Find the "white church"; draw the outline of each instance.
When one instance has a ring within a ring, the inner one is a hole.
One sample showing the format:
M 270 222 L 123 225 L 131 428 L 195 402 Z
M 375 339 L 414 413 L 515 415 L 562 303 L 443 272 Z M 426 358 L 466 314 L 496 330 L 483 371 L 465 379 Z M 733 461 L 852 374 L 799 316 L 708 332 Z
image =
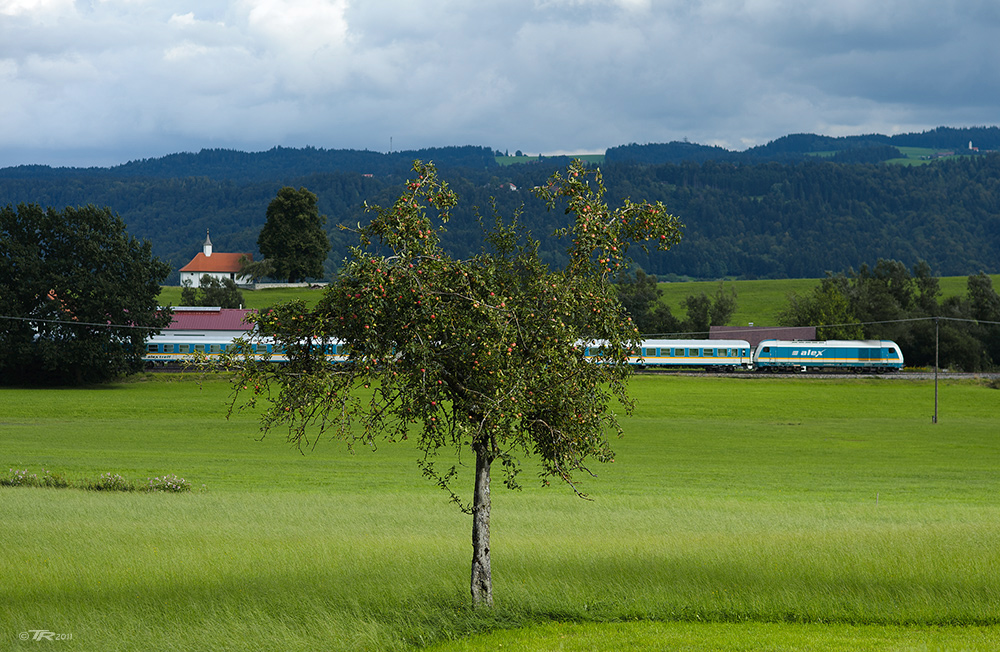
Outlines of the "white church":
M 252 284 L 251 278 L 239 275 L 240 267 L 240 259 L 245 256 L 251 260 L 253 259 L 252 254 L 234 253 L 213 253 L 213 246 L 207 231 L 202 253 L 197 253 L 190 263 L 179 269 L 181 286 L 190 281 L 191 287 L 198 287 L 204 274 L 221 280 L 228 278 L 240 285 Z

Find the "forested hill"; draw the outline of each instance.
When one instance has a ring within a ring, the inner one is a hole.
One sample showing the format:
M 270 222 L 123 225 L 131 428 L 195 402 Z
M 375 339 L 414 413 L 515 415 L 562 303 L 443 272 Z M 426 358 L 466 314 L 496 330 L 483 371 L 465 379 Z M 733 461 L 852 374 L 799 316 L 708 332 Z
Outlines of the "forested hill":
M 749 164 L 768 162 L 800 162 L 819 155 L 827 156 L 835 162 L 852 163 L 875 163 L 892 159 L 907 158 L 900 148 L 919 148 L 939 152 L 971 153 L 970 145 L 979 151 L 1000 151 L 1000 126 L 985 127 L 961 128 L 939 127 L 925 132 L 900 134 L 889 136 L 877 134 L 837 137 L 809 134 L 792 134 L 744 151 L 731 151 L 720 147 L 684 142 L 676 142 L 657 144 L 632 144 L 611 148 L 606 151 L 606 161 L 654 164 L 715 161 Z
M 130 178 L 142 177 L 163 179 L 197 177 L 245 183 L 291 179 L 323 172 L 353 172 L 383 176 L 407 173 L 414 159 L 432 160 L 445 167 L 454 168 L 485 169 L 497 166 L 493 150 L 485 147 L 463 146 L 383 153 L 365 150 L 330 150 L 307 147 L 302 149 L 277 147 L 267 151 L 251 153 L 224 149 L 203 150 L 197 153 L 178 153 L 158 158 L 137 160 L 109 168 L 52 168 L 45 166 L 19 166 L 0 169 L 0 179 L 88 178 L 107 177 Z
M 642 164 L 608 160 L 602 167 L 611 203 L 626 197 L 663 201 L 686 225 L 682 242 L 673 251 L 637 261 L 647 272 L 663 276 L 771 278 L 821 276 L 827 271 L 844 271 L 883 258 L 899 260 L 908 266 L 925 259 L 937 275 L 1000 273 L 1000 154 L 984 153 L 916 166 L 846 163 L 824 158 L 785 162 L 728 162 L 711 159 L 665 164 Z M 529 192 L 566 161 L 546 158 L 525 165 L 497 166 L 490 148 L 468 147 L 389 154 L 281 148 L 258 154 L 216 150 L 136 162 L 117 167 L 85 170 L 20 167 L 0 170 L 0 205 L 29 202 L 58 208 L 90 204 L 109 207 L 123 217 L 132 235 L 152 240 L 154 253 L 179 269 L 199 251 L 208 228 L 217 252 L 254 252 L 267 207 L 282 185 L 307 188 L 319 196 L 320 211 L 327 215 L 333 247 L 327 267 L 332 271 L 346 254 L 349 243 L 336 224 L 355 224 L 362 219 L 362 202 L 390 204 L 399 193 L 412 158 L 434 160 L 462 199 L 449 224 L 446 242 L 457 256 L 478 253 L 483 242 L 474 207 L 487 211 L 493 196 L 502 215 L 511 215 L 523 204 L 523 221 L 542 239 L 545 259 L 559 265 L 561 248 L 546 235 L 565 222 L 561 210 L 549 213 Z M 957 132 L 953 137 L 967 141 L 967 132 Z

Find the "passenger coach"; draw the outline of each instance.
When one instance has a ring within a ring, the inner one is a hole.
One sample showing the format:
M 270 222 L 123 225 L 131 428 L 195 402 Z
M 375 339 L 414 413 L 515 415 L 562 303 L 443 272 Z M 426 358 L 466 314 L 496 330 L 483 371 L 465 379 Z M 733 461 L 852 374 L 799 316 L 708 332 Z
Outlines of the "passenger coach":
M 712 371 L 733 371 L 737 369 L 749 369 L 752 363 L 750 342 L 742 340 L 689 340 L 679 339 L 677 340 L 643 340 L 639 355 L 630 357 L 631 364 L 651 368 L 700 368 Z

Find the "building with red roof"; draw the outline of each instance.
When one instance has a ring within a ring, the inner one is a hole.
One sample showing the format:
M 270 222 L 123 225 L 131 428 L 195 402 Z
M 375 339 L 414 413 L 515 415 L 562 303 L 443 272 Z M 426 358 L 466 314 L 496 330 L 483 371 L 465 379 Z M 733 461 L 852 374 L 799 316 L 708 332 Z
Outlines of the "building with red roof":
M 193 334 L 207 334 L 214 336 L 233 338 L 245 336 L 253 327 L 246 319 L 247 315 L 253 311 L 246 309 L 230 309 L 215 307 L 204 307 L 174 306 L 173 311 L 173 319 L 170 325 L 161 331 L 161 335 L 166 335 L 178 337 L 187 337 Z
M 207 275 L 221 281 L 226 278 L 243 285 L 251 283 L 251 279 L 240 275 L 240 259 L 245 256 L 252 261 L 252 254 L 234 253 L 213 253 L 212 244 L 208 233 L 206 233 L 206 239 L 203 246 L 203 251 L 199 253 L 186 265 L 180 269 L 180 280 L 182 286 L 189 282 L 192 287 L 198 287 L 203 276 Z

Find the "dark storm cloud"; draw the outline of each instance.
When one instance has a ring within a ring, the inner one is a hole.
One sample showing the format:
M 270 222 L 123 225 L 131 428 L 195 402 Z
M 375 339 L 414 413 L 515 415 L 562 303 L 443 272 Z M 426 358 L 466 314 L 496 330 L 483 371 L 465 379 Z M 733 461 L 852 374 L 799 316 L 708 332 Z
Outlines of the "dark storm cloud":
M 924 0 L 809 2 L 785 0 L 560 0 L 460 1 L 234 0 L 227 2 L 144 0 L 0 0 L 0 166 L 22 163 L 103 164 L 206 147 L 265 149 L 276 145 L 384 149 L 472 144 L 529 152 L 594 151 L 629 142 L 664 142 L 682 138 L 739 149 L 794 132 L 841 134 L 922 130 L 940 125 L 994 124 L 1000 88 L 998 55 L 990 40 L 1000 26 L 1000 12 L 994 2 Z

